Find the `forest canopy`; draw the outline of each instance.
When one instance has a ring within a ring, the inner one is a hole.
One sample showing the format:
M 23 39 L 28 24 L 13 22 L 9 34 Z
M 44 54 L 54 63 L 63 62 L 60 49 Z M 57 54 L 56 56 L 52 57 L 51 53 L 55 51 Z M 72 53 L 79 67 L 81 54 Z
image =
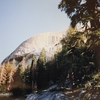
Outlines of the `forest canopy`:
M 96 30 L 96 29 L 100 28 L 100 0 L 62 0 L 59 5 L 58 8 L 62 10 L 60 11 L 65 11 L 65 12 L 70 19 L 71 21 L 71 26 L 74 27 L 75 27 L 77 23 L 82 23 L 84 27 L 88 28 L 87 27 L 87 23 L 90 22 L 90 26 L 92 30 Z

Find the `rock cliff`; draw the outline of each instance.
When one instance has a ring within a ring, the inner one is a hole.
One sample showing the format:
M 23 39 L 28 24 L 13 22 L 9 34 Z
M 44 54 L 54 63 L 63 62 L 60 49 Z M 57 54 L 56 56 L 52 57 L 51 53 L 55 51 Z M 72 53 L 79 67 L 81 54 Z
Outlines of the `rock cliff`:
M 63 32 L 51 32 L 39 34 L 32 37 L 20 44 L 9 56 L 4 59 L 2 63 L 4 63 L 8 61 L 13 59 L 22 57 L 28 54 L 29 56 L 29 54 L 33 54 L 37 56 L 39 56 L 40 52 L 41 52 L 42 48 L 45 48 L 48 58 L 49 57 L 56 51 L 58 47 L 56 45 L 59 43 L 62 38 L 66 36 L 66 31 L 61 31 Z M 59 46 L 61 46 L 60 44 Z

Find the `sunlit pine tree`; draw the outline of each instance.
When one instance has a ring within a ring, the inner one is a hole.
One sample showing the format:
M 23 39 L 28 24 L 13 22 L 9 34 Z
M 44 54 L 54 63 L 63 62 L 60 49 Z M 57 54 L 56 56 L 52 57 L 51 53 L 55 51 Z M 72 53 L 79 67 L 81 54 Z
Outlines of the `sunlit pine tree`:
M 7 90 L 10 90 L 11 86 L 11 84 L 14 80 L 14 74 L 15 74 L 17 69 L 15 63 L 15 59 L 13 59 L 11 66 L 8 67 L 11 67 L 7 70 L 9 70 L 7 82 Z
M 4 63 L 2 66 L 1 64 L 0 71 L 0 91 L 5 91 L 3 90 L 6 84 L 7 76 L 7 72 L 5 68 L 5 67 Z

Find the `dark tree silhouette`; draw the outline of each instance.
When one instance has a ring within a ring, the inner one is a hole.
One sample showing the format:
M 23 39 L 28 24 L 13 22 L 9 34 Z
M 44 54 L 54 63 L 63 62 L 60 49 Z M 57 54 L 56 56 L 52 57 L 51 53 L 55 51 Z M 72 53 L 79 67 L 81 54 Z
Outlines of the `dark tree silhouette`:
M 65 12 L 71 20 L 71 26 L 74 27 L 75 27 L 77 23 L 81 23 L 86 27 L 87 27 L 87 23 L 90 22 L 91 28 L 92 30 L 96 30 L 96 29 L 100 28 L 100 19 L 99 21 L 100 17 L 100 8 L 99 10 L 100 4 L 100 0 L 62 0 L 59 5 L 58 8 L 62 9 L 61 10 L 61 11 L 65 11 Z

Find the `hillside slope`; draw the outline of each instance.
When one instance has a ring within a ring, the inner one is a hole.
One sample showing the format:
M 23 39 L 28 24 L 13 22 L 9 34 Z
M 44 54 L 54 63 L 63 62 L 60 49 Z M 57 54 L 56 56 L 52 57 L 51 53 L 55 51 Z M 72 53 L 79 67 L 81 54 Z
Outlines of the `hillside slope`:
M 55 45 L 59 43 L 63 36 L 64 37 L 66 35 L 66 31 L 61 31 L 63 32 L 55 32 L 57 33 L 53 32 L 49 32 L 36 35 L 30 38 L 19 45 L 9 56 L 4 59 L 2 63 L 4 63 L 8 61 L 14 59 L 12 58 L 16 58 L 21 57 L 27 54 L 33 54 L 38 56 L 40 53 L 43 47 L 44 48 L 45 48 L 47 55 L 47 56 L 51 56 L 57 49 L 59 47 L 55 46 Z M 59 46 L 61 46 L 60 44 Z

